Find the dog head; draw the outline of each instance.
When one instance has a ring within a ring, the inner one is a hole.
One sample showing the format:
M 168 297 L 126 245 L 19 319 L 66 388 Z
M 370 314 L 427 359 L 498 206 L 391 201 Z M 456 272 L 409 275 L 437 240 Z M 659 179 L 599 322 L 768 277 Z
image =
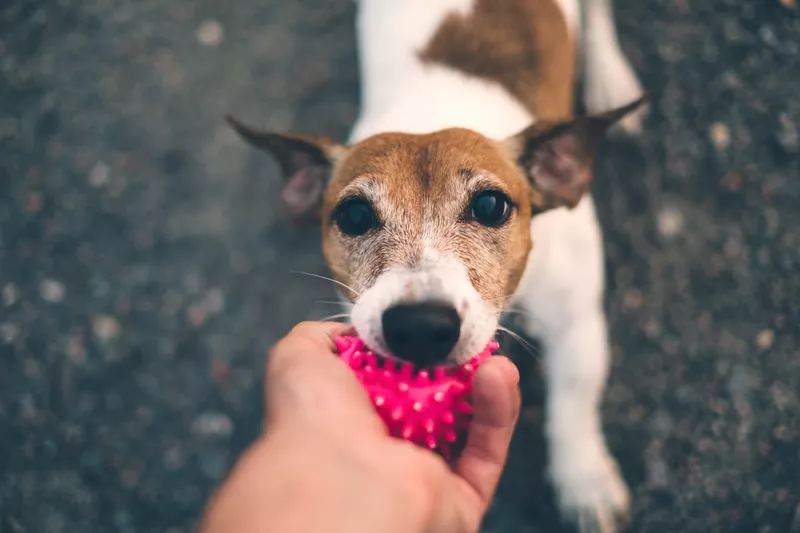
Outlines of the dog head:
M 231 123 L 245 140 L 275 155 L 286 181 L 280 198 L 288 215 L 296 220 L 322 223 L 322 252 L 335 278 L 350 289 L 343 295 L 353 303 L 351 320 L 359 335 L 376 351 L 425 366 L 448 362 L 464 362 L 485 347 L 497 328 L 500 315 L 520 281 L 531 249 L 530 218 L 555 207 L 574 208 L 589 188 L 595 152 L 609 127 L 642 104 L 638 101 L 611 112 L 559 122 L 539 122 L 506 140 L 493 140 L 467 129 L 448 129 L 421 135 L 384 132 L 347 147 L 325 138 L 258 132 L 232 119 Z

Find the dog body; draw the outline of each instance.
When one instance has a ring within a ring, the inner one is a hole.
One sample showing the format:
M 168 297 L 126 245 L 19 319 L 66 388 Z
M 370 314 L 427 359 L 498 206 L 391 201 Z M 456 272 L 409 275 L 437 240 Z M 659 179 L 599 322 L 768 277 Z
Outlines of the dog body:
M 346 147 L 324 138 L 257 132 L 232 120 L 240 135 L 276 156 L 288 181 L 281 199 L 291 216 L 313 215 L 322 225 L 323 253 L 352 310 L 351 319 L 360 336 L 377 351 L 423 364 L 465 360 L 481 350 L 496 332 L 503 311 L 515 305 L 526 315 L 528 333 L 541 339 L 545 349 L 548 392 L 546 418 L 550 475 L 562 510 L 585 531 L 612 532 L 628 507 L 628 491 L 605 444 L 598 410 L 609 367 L 608 339 L 602 301 L 604 282 L 602 236 L 588 189 L 594 152 L 605 131 L 619 121 L 627 131 L 637 130 L 642 113 L 635 113 L 642 90 L 617 42 L 609 0 L 490 0 L 358 0 L 358 34 L 362 79 L 362 110 Z M 573 101 L 579 63 L 584 83 L 584 101 L 590 116 L 573 117 Z
M 428 133 L 452 127 L 461 127 L 479 132 L 490 138 L 503 139 L 518 132 L 533 122 L 530 111 L 502 86 L 438 63 L 427 62 L 420 57 L 420 51 L 425 50 L 445 18 L 455 13 L 470 13 L 473 0 L 446 0 L 440 1 L 412 0 L 401 2 L 374 0 L 359 0 L 359 12 L 357 22 L 362 82 L 361 114 L 351 134 L 350 143 L 355 143 L 376 134 L 392 131 L 411 133 Z
M 550 456 L 550 474 L 563 510 L 583 522 L 608 532 L 618 516 L 627 513 L 629 495 L 603 440 L 598 408 L 608 371 L 608 344 L 602 300 L 604 284 L 602 238 L 591 197 L 587 194 L 574 209 L 555 209 L 532 218 L 530 227 L 533 250 L 528 256 L 525 271 L 510 303 L 523 311 L 528 319 L 528 333 L 541 339 L 545 348 L 548 389 L 546 427 Z M 531 14 L 545 19 L 534 26 L 533 19 L 523 20 L 535 31 L 545 25 L 563 26 L 563 31 L 552 30 L 544 52 L 566 63 L 554 66 L 549 58 L 532 62 L 551 69 L 548 86 L 541 83 L 541 70 L 533 74 L 534 83 L 525 87 L 544 108 L 537 111 L 495 80 L 479 77 L 444 64 L 424 60 L 420 55 L 448 17 L 471 17 L 476 0 L 360 0 L 358 30 L 362 71 L 362 112 L 351 134 L 350 144 L 387 131 L 427 133 L 455 127 L 471 129 L 496 140 L 510 137 L 537 120 L 536 112 L 551 118 L 569 118 L 572 107 L 573 87 L 582 31 L 579 0 L 494 0 L 500 12 L 507 3 L 509 16 Z M 589 111 L 602 112 L 627 104 L 642 93 L 616 43 L 608 2 L 589 0 L 593 26 L 593 44 L 602 48 L 583 60 L 617 64 L 598 81 L 596 73 L 603 66 L 590 63 L 595 79 L 587 79 L 585 102 Z M 383 299 L 401 298 L 403 274 L 374 289 L 377 301 L 354 316 L 354 323 L 366 322 L 388 304 Z M 443 262 L 426 274 L 439 280 L 450 294 L 470 293 L 469 282 L 458 266 Z M 478 351 L 486 333 L 481 331 L 477 341 L 463 351 L 464 358 Z M 492 333 L 495 321 L 480 316 Z M 512 22 L 494 29 L 505 32 Z M 612 79 L 624 70 L 621 81 Z M 516 7 L 527 2 L 529 10 Z M 519 69 L 509 74 L 520 77 Z

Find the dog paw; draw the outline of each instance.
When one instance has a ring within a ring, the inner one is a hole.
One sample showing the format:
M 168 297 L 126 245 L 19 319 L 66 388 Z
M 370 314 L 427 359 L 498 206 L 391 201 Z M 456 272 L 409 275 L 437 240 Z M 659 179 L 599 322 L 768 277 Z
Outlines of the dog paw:
M 602 453 L 593 461 L 571 461 L 566 457 L 553 463 L 550 475 L 555 488 L 557 500 L 563 519 L 575 525 L 580 533 L 616 533 L 624 529 L 628 522 L 629 504 L 629 494 L 628 489 L 619 471 L 616 461 L 606 453 Z

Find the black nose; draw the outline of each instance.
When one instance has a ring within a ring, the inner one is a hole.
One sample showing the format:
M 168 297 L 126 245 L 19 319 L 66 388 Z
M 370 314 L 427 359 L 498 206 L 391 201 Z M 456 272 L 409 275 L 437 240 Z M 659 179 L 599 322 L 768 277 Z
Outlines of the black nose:
M 382 318 L 383 335 L 386 343 L 394 356 L 411 362 L 418 366 L 430 366 L 443 362 L 458 341 L 461 323 L 458 312 L 451 305 L 437 302 L 423 302 L 425 303 L 399 304 L 384 311 Z

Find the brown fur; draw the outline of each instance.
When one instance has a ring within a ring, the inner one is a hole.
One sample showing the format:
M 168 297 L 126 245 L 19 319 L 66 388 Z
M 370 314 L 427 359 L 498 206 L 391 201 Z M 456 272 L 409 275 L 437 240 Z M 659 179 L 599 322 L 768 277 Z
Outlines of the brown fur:
M 538 119 L 564 119 L 572 116 L 576 60 L 576 48 L 561 9 L 554 0 L 476 0 L 473 12 L 467 16 L 454 13 L 445 18 L 425 48 L 420 51 L 420 58 L 426 62 L 445 65 L 473 76 L 497 82 L 524 105 Z
M 459 260 L 466 268 L 473 286 L 489 306 L 501 309 L 520 281 L 531 246 L 530 219 L 533 214 L 560 206 L 575 207 L 588 188 L 595 151 L 609 127 L 645 102 L 641 100 L 604 114 L 570 119 L 541 119 L 514 137 L 497 142 L 469 129 L 452 128 L 424 135 L 386 133 L 372 136 L 348 148 L 325 138 L 258 132 L 229 117 L 232 126 L 250 143 L 274 154 L 287 181 L 280 199 L 296 221 L 309 216 L 322 223 L 323 254 L 337 281 L 353 288 L 352 301 L 384 272 L 393 267 L 413 267 L 421 261 L 425 246 Z M 526 88 L 536 84 L 537 90 L 528 105 L 550 109 L 553 114 L 566 116 L 570 98 L 558 100 L 571 86 L 571 81 L 559 89 L 556 75 L 541 75 L 537 85 L 532 75 L 534 65 L 549 64 L 532 47 L 543 34 L 532 31 L 538 26 L 518 22 L 548 13 L 545 0 L 478 0 L 475 18 L 448 17 L 432 41 L 426 56 L 458 60 L 475 75 L 489 76 L 493 72 L 522 99 Z M 374 206 L 383 227 L 358 238 L 341 234 L 330 216 L 343 197 L 354 195 L 367 198 Z M 510 221 L 498 228 L 488 228 L 468 219 L 472 195 L 483 189 L 500 190 L 508 196 L 514 206 Z M 514 21 L 508 47 L 492 27 Z M 467 47 L 464 55 L 449 56 L 456 45 Z M 554 27 L 564 26 L 560 11 Z M 460 41 L 476 39 L 472 46 Z M 519 69 L 519 82 L 511 76 Z
M 353 146 L 336 167 L 325 195 L 322 212 L 323 228 L 323 255 L 338 279 L 359 291 L 368 288 L 383 271 L 394 266 L 413 266 L 419 262 L 426 242 L 439 252 L 456 257 L 467 267 L 473 285 L 487 303 L 500 309 L 519 283 L 531 245 L 529 227 L 531 212 L 528 181 L 502 146 L 474 132 L 463 129 L 449 129 L 426 135 L 389 133 L 375 136 Z M 350 238 L 341 234 L 329 218 L 339 199 L 354 189 L 375 190 L 375 206 L 384 228 L 365 237 Z M 465 219 L 472 193 L 484 187 L 502 191 L 516 204 L 510 221 L 501 228 L 489 228 Z
M 354 288 L 350 298 L 370 287 L 381 273 L 395 266 L 415 266 L 421 259 L 425 245 L 462 261 L 474 286 L 488 304 L 500 309 L 520 281 L 531 248 L 529 222 L 533 214 L 561 206 L 574 207 L 589 187 L 594 154 L 608 128 L 645 102 L 641 99 L 633 104 L 599 115 L 579 117 L 569 121 L 540 121 L 515 136 L 499 142 L 467 129 L 453 128 L 422 135 L 391 133 L 375 135 L 347 148 L 327 139 L 259 132 L 231 119 L 237 129 L 247 141 L 274 154 L 288 180 L 282 198 L 292 199 L 296 217 L 310 215 L 322 223 L 323 255 L 338 281 Z M 382 228 L 356 238 L 341 234 L 330 217 L 342 198 L 355 195 L 366 198 L 375 206 Z M 472 194 L 485 189 L 501 190 L 515 207 L 510 221 L 500 228 L 487 228 L 467 218 Z M 309 188 L 309 180 L 316 180 L 317 185 Z

